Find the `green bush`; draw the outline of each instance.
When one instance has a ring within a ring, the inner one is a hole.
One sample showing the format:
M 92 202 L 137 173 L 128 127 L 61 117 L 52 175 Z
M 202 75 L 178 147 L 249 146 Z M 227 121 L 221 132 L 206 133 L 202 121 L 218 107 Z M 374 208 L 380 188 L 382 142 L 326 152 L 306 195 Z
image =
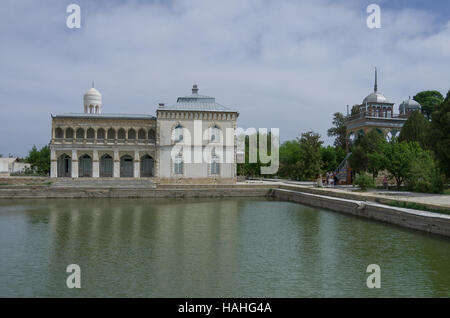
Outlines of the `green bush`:
M 410 171 L 408 173 L 405 179 L 405 185 L 407 190 L 415 192 L 432 193 L 443 193 L 444 187 L 444 175 L 440 171 L 438 167 L 437 163 L 433 158 L 430 152 L 424 151 L 425 152 L 418 153 L 417 157 L 411 163 Z
M 375 188 L 375 184 L 373 179 L 372 176 L 369 175 L 365 173 L 361 174 L 357 174 L 354 180 L 353 184 L 357 186 L 359 186 L 362 191 L 365 191 L 370 188 Z

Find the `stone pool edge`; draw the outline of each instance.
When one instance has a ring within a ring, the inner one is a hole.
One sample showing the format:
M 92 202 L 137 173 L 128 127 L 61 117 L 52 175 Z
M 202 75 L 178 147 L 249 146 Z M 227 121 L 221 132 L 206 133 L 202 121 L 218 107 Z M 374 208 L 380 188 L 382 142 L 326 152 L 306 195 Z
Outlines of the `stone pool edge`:
M 71 187 L 33 186 L 19 186 L 0 188 L 0 199 L 72 198 L 211 198 L 234 197 L 271 197 L 278 200 L 294 202 L 383 222 L 426 232 L 450 237 L 450 215 L 433 212 L 429 212 L 390 206 L 370 201 L 356 200 L 352 198 L 342 198 L 329 193 L 324 194 L 311 193 L 313 189 L 289 186 L 278 183 L 257 183 L 251 184 L 184 185 L 160 185 L 151 188 L 95 187 Z
M 294 202 L 328 210 L 334 211 L 374 220 L 396 225 L 407 228 L 450 237 L 450 215 L 404 208 L 389 206 L 369 201 L 361 201 L 334 197 L 291 190 L 282 188 L 272 189 L 272 196 L 279 200 Z

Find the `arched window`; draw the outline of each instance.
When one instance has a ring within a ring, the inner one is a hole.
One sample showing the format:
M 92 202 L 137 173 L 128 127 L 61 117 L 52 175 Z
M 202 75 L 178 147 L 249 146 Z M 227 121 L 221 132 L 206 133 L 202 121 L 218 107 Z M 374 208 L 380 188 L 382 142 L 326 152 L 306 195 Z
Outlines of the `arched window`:
M 386 137 L 386 141 L 390 142 L 395 140 L 396 139 L 399 132 L 398 130 L 392 130 L 387 133 L 385 139 Z
M 133 177 L 134 173 L 133 168 L 133 158 L 129 155 L 125 155 L 120 158 L 120 177 Z
M 107 138 L 110 140 L 114 140 L 115 138 L 115 130 L 112 128 L 111 127 L 108 131 Z
M 128 132 L 128 139 L 135 140 L 136 138 L 136 134 L 135 130 L 131 128 Z
M 174 140 L 175 142 L 179 142 L 183 141 L 184 138 L 183 133 L 183 128 L 179 123 L 174 129 L 174 135 L 173 133 Z
M 140 171 L 141 169 L 140 176 L 143 177 L 152 177 L 153 175 L 153 170 L 154 162 L 153 158 L 147 154 L 142 157 L 141 156 L 141 160 Z
M 110 155 L 106 154 L 104 154 L 100 159 L 100 177 L 113 177 L 113 159 Z
M 354 142 L 356 138 L 355 134 L 353 133 L 355 132 L 350 132 L 348 135 L 348 141 L 350 144 L 354 143 Z
M 71 161 L 71 157 L 66 154 L 62 154 L 57 160 L 57 177 L 71 177 L 71 165 L 72 167 Z
M 220 142 L 220 136 L 221 132 L 220 128 L 216 125 L 215 124 L 212 128 L 211 126 L 211 142 Z
M 95 138 L 95 132 L 93 128 L 89 128 L 87 131 L 87 139 L 91 139 L 91 140 Z
M 80 128 L 78 128 L 76 132 L 76 139 L 83 139 L 84 137 L 84 129 Z
M 55 138 L 63 138 L 64 132 L 63 134 L 63 130 L 59 127 L 58 126 L 55 130 Z
M 125 130 L 122 128 L 118 130 L 118 140 L 125 140 Z
M 66 138 L 70 139 L 74 137 L 74 133 L 73 129 L 69 127 L 69 128 L 66 129 Z
M 358 132 L 357 138 L 363 137 L 365 134 L 363 130 L 361 128 Z
M 79 177 L 92 177 L 92 159 L 89 155 L 85 154 L 79 158 L 79 164 L 78 173 Z
M 183 174 L 183 159 L 182 154 L 178 154 L 175 158 L 174 165 L 174 174 Z
M 138 132 L 138 139 L 141 140 L 145 140 L 146 138 L 145 139 L 146 135 L 145 130 L 141 128 Z
M 102 140 L 106 139 L 105 138 L 105 130 L 103 128 L 99 128 L 101 129 L 98 129 L 97 134 L 97 139 Z
M 150 129 L 148 132 L 148 139 L 152 142 L 154 142 L 156 137 L 155 137 L 156 135 L 154 129 Z
M 214 154 L 213 153 L 211 160 L 211 174 L 214 175 L 219 175 L 220 173 L 220 161 L 218 156 Z

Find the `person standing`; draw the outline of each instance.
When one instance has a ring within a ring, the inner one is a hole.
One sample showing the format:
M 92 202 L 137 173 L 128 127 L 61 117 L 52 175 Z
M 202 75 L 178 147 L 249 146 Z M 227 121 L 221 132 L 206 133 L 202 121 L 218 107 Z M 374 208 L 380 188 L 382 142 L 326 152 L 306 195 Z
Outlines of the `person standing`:
M 385 190 L 388 190 L 388 180 L 386 176 L 385 175 L 383 179 L 382 183 L 383 181 L 383 186 Z

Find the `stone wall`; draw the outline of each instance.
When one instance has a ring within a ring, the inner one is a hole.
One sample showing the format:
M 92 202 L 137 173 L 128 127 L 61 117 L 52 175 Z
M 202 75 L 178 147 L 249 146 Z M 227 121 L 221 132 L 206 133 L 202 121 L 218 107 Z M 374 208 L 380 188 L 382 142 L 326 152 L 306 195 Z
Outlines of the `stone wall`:
M 367 202 L 326 196 L 295 191 L 284 189 L 273 189 L 271 193 L 275 199 L 290 201 L 328 210 L 331 210 L 379 221 L 397 225 L 408 228 L 424 231 L 429 233 L 438 234 L 450 237 L 450 215 L 441 214 L 402 208 L 392 207 L 372 202 Z
M 0 177 L 0 185 L 30 185 L 42 185 L 46 184 L 50 181 L 50 177 L 16 177 L 18 176 L 10 177 L 6 176 L 4 177 Z
M 269 195 L 270 191 L 270 186 L 256 186 L 219 185 L 162 185 L 155 188 L 134 188 L 128 187 L 124 188 L 114 187 L 64 187 L 60 186 L 56 187 L 50 186 L 17 186 L 0 188 L 0 199 L 9 199 L 46 198 L 191 198 L 222 197 L 264 197 Z
M 100 184 L 102 185 L 79 186 L 70 185 L 64 186 L 53 186 L 48 183 L 49 178 L 29 177 L 16 178 L 0 178 L 0 185 L 9 182 L 7 186 L 0 186 L 0 199 L 53 198 L 194 198 L 229 197 L 272 197 L 276 199 L 300 203 L 327 210 L 331 210 L 356 216 L 397 225 L 426 232 L 450 237 L 450 215 L 415 210 L 388 206 L 374 202 L 364 201 L 360 194 L 344 193 L 338 193 L 334 191 L 321 191 L 324 189 L 310 188 L 267 183 L 253 184 L 188 184 L 184 183 L 176 184 L 159 184 L 146 187 L 135 185 L 119 186 L 119 183 L 111 185 Z

